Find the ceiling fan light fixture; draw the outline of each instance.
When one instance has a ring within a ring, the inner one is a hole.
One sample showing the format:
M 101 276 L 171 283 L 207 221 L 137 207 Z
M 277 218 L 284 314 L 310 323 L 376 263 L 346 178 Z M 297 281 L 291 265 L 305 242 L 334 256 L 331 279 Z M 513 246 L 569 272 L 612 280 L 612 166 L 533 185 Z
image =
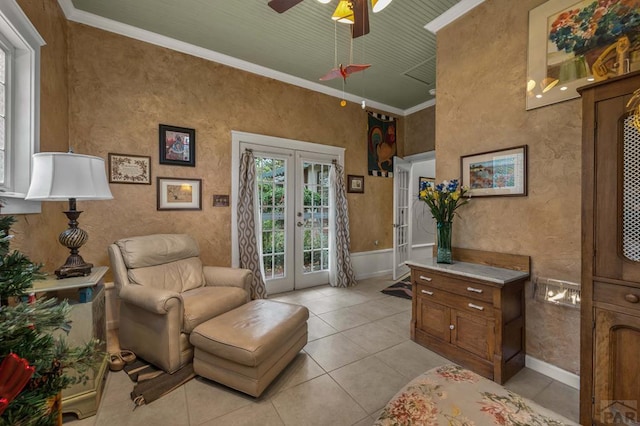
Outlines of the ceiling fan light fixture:
M 390 4 L 392 0 L 371 0 L 372 8 L 373 12 L 376 13 L 381 11 L 385 8 Z
M 340 1 L 333 14 L 332 19 L 342 23 L 346 23 L 353 24 L 354 22 L 354 17 L 353 10 L 350 4 L 350 0 L 340 0 Z
M 317 1 L 323 4 L 327 4 L 330 3 L 331 0 L 319 0 Z

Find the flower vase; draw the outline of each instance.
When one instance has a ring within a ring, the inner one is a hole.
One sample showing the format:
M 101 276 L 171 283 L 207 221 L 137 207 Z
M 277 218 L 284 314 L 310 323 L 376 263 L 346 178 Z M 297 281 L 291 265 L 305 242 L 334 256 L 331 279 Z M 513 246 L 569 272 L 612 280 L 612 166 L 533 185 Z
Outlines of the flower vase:
M 437 263 L 441 263 L 452 264 L 452 251 L 451 247 L 452 227 L 452 222 L 437 222 Z

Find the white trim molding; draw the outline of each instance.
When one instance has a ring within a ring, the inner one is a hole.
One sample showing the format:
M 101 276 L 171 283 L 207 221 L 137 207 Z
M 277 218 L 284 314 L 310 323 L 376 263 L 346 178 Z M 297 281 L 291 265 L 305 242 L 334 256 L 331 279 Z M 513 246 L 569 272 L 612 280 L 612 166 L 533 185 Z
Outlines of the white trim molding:
M 382 249 L 373 251 L 351 253 L 351 262 L 357 280 L 387 275 L 392 275 L 392 269 L 393 249 Z
M 9 214 L 40 213 L 42 204 L 38 201 L 25 201 L 24 197 L 28 191 L 31 171 L 31 155 L 39 151 L 40 85 L 40 48 L 46 43 L 15 0 L 5 0 L 0 3 L 0 32 L 10 45 L 13 51 L 11 55 L 11 64 L 8 70 L 8 90 L 7 109 L 9 113 L 7 124 L 7 154 L 5 183 L 0 194 L 3 204 L 2 213 Z
M 460 0 L 458 3 L 430 22 L 423 27 L 434 34 L 436 34 L 441 29 L 459 18 L 485 1 L 486 0 Z
M 565 384 L 575 389 L 580 389 L 580 377 L 577 375 L 568 371 L 528 355 L 525 355 L 525 366 L 530 369 L 547 376 L 557 381 Z

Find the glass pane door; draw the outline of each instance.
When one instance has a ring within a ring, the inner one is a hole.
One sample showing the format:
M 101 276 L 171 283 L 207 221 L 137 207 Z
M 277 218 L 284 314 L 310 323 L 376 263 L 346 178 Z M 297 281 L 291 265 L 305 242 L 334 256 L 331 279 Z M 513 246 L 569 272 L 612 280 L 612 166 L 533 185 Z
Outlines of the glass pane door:
M 299 196 L 296 212 L 296 248 L 296 255 L 298 260 L 296 266 L 296 288 L 301 288 L 324 284 L 328 283 L 329 259 L 329 211 L 330 207 L 329 186 L 329 175 L 331 164 L 331 158 L 326 156 L 305 154 L 297 154 L 297 188 L 296 192 Z

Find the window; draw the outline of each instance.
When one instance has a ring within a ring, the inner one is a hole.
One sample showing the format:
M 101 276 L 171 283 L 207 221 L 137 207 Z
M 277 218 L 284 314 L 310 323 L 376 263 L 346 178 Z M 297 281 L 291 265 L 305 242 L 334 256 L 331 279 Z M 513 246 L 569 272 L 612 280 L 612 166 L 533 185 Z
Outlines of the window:
M 4 206 L 1 213 L 10 214 L 40 212 L 40 203 L 23 200 L 28 190 L 31 170 L 31 155 L 39 150 L 39 106 L 40 84 L 40 47 L 46 43 L 14 0 L 2 0 L 0 6 L 0 192 Z

